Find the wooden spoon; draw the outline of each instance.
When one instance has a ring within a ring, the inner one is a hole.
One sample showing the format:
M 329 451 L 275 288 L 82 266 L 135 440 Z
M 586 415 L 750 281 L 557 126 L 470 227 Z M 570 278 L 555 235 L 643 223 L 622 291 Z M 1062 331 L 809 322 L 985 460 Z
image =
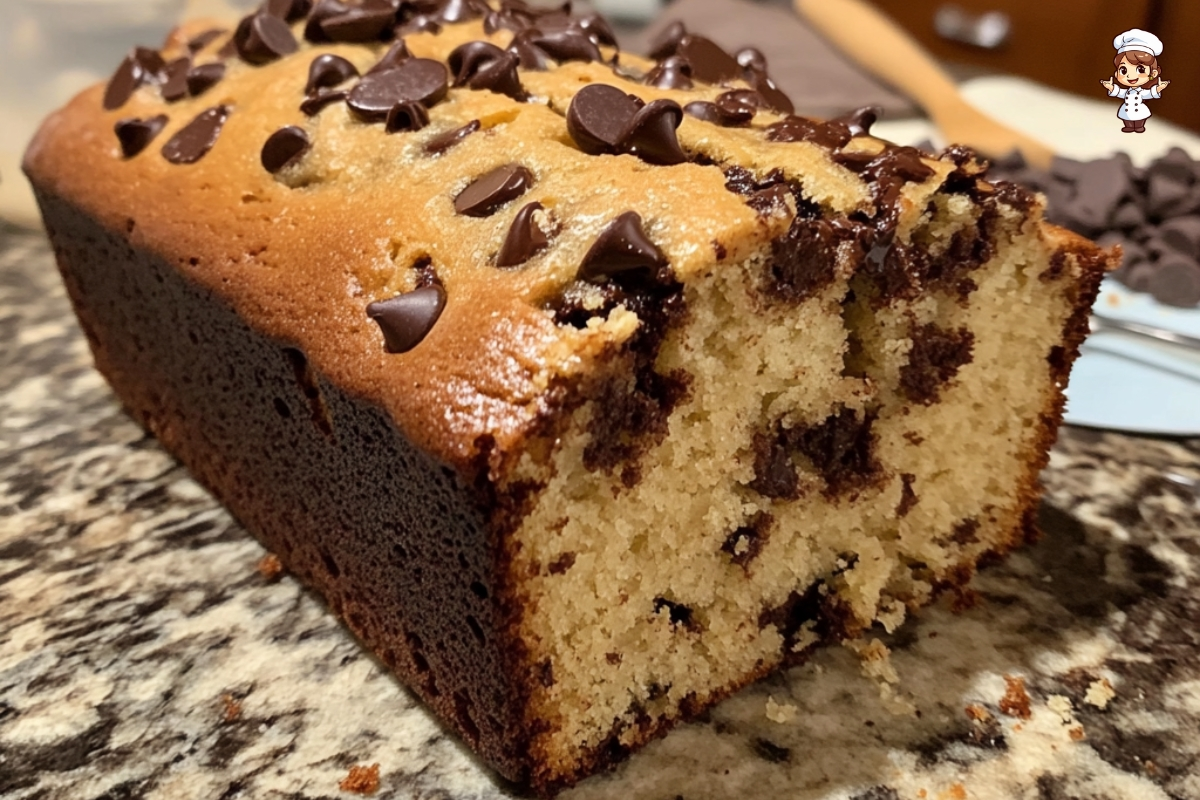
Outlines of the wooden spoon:
M 996 121 L 967 103 L 954 83 L 926 50 L 894 22 L 862 0 L 793 0 L 796 10 L 855 62 L 883 80 L 899 89 L 922 106 L 948 141 L 964 143 L 993 158 L 1001 158 L 1017 148 L 1031 166 L 1048 169 L 1054 154 L 1049 147 Z

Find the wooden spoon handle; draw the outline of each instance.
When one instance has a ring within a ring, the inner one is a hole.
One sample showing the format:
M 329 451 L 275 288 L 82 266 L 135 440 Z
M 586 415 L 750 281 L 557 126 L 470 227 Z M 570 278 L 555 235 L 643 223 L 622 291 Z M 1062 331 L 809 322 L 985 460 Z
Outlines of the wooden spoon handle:
M 927 52 L 909 34 L 863 0 L 794 0 L 795 9 L 809 20 L 823 35 L 850 56 L 855 62 L 915 100 L 935 118 L 949 104 L 955 103 L 959 97 L 957 86 Z

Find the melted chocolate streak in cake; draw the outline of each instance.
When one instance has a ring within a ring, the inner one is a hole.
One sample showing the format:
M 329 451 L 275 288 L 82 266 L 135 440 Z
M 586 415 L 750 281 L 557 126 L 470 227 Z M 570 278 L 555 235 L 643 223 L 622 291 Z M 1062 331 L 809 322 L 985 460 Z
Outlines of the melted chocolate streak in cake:
M 878 480 L 884 474 L 875 454 L 876 437 L 872 429 L 877 412 L 869 410 L 862 412 L 844 408 L 816 425 L 785 428 L 777 422 L 771 429 L 757 433 L 753 441 L 755 476 L 749 487 L 763 496 L 778 500 L 795 500 L 801 496 L 802 490 L 798 468 L 803 465 L 820 475 L 824 482 L 823 495 L 832 498 L 865 488 Z

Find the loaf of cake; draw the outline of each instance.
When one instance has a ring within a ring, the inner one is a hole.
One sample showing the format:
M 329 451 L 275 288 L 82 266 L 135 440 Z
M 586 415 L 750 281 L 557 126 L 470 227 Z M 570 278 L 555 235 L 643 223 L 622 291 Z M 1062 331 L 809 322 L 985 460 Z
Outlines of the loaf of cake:
M 270 0 L 229 30 L 200 20 L 178 28 L 161 49 L 134 48 L 107 84 L 86 90 L 44 123 L 24 160 L 66 285 L 98 366 L 126 407 L 465 742 L 506 777 L 548 795 L 615 761 L 743 686 L 829 642 L 899 625 L 907 614 L 1033 535 L 1039 476 L 1061 417 L 1064 389 L 1100 279 L 1116 255 L 1042 221 L 1041 199 L 1013 185 L 986 181 L 986 164 L 962 147 L 935 156 L 872 138 L 870 109 L 825 122 L 798 115 L 753 47 L 731 54 L 675 25 L 655 45 L 651 60 L 622 53 L 601 18 L 480 0 Z

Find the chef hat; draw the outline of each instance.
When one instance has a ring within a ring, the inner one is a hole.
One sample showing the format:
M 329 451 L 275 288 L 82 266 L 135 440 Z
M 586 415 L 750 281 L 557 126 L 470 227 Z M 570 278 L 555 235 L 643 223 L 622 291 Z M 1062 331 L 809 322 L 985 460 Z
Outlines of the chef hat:
M 1133 50 L 1146 52 L 1156 57 L 1162 53 L 1163 45 L 1160 39 L 1153 34 L 1143 30 L 1135 28 L 1122 33 L 1115 38 L 1113 43 L 1118 54 Z

